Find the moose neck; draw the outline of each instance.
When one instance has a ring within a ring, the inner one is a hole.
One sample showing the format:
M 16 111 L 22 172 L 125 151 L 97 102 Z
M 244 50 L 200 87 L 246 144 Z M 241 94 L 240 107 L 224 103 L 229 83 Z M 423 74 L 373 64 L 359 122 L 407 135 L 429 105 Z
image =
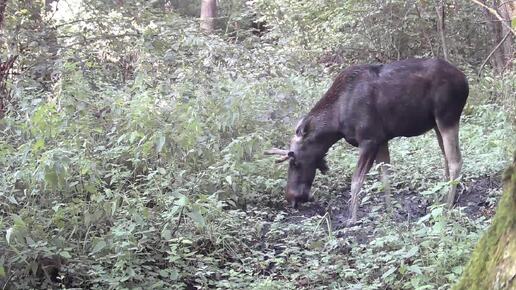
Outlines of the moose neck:
M 344 137 L 339 129 L 339 124 L 332 111 L 329 109 L 324 111 L 310 113 L 311 117 L 313 118 L 316 123 L 315 135 L 314 138 L 318 144 L 318 146 L 322 152 L 320 153 L 324 156 L 328 151 L 331 146 Z

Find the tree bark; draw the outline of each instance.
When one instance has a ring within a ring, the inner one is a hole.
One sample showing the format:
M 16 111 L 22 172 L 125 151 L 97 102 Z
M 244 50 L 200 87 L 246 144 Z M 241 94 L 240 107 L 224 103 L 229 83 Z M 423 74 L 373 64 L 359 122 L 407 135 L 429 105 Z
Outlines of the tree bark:
M 505 41 L 502 41 L 502 46 L 504 51 L 503 62 L 504 60 L 504 65 L 501 72 L 507 69 L 511 69 L 512 62 L 514 55 L 514 47 L 513 49 L 514 35 L 511 29 L 513 13 L 514 12 L 513 8 L 516 8 L 516 2 L 509 2 L 505 1 L 499 8 L 500 14 L 509 27 L 505 25 L 501 25 L 502 27 L 502 32 L 500 36 L 503 38 L 507 33 L 508 36 Z
M 483 7 L 485 16 L 488 21 L 489 30 L 491 31 L 491 40 L 493 47 L 499 46 L 494 52 L 491 58 L 491 63 L 496 72 L 500 74 L 506 70 L 511 68 L 514 51 L 513 46 L 514 32 L 511 28 L 511 20 L 514 7 L 516 4 L 509 1 L 501 2 L 498 0 L 492 0 L 492 6 L 488 5 L 485 0 L 481 2 L 477 0 L 471 0 L 476 3 L 477 3 Z
M 214 30 L 215 23 L 215 19 L 217 12 L 217 7 L 216 0 L 202 0 L 201 7 L 200 19 L 201 21 L 200 26 L 202 31 L 206 33 L 212 33 Z
M 0 120 L 3 119 L 7 110 L 7 107 L 10 100 L 9 99 L 10 94 L 9 94 L 6 83 L 9 73 L 13 66 L 16 60 L 17 56 L 12 56 L 7 58 L 5 62 L 0 61 Z
M 0 0 L 0 32 L 3 29 L 4 19 L 5 12 L 8 0 Z
M 489 289 L 506 290 L 516 289 L 516 153 L 515 151 L 513 164 L 506 171 L 504 175 L 504 192 L 491 225 L 487 231 L 482 237 L 478 243 L 464 272 L 459 283 L 454 286 L 453 290 L 485 290 Z
M 437 23 L 438 28 L 437 28 L 441 39 L 443 54 L 444 59 L 448 61 L 449 59 L 448 51 L 446 43 L 445 32 L 445 4 L 443 0 L 441 0 L 436 3 L 436 8 L 435 6 L 437 16 L 438 24 Z

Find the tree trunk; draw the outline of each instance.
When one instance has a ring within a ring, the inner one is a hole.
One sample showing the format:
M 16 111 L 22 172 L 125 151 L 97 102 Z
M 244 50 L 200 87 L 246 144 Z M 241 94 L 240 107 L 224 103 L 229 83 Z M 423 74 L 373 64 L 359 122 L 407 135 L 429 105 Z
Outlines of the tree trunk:
M 7 79 L 17 57 L 18 56 L 12 56 L 7 58 L 5 62 L 0 61 L 0 119 L 3 119 L 7 110 L 7 107 L 10 100 L 9 99 L 10 95 L 7 86 Z
M 212 33 L 214 30 L 214 26 L 215 22 L 214 22 L 217 12 L 217 7 L 216 0 L 202 0 L 201 7 L 200 20 L 201 18 L 201 25 L 200 23 L 201 30 L 207 33 Z
M 7 1 L 9 0 L 0 0 L 0 32 L 3 29 L 4 17 L 7 4 Z
M 510 35 L 508 37 L 502 44 L 504 55 L 503 54 L 504 66 L 502 72 L 507 69 L 511 69 L 512 62 L 514 54 L 513 41 L 514 43 L 514 36 L 510 30 L 507 26 L 502 25 L 502 36 L 503 38 L 506 34 Z M 499 8 L 501 17 L 505 20 L 509 27 L 512 27 L 512 18 L 516 15 L 512 14 L 516 11 L 516 3 L 509 1 L 504 1 Z
M 454 286 L 453 290 L 485 290 L 492 289 L 507 290 L 516 289 L 516 153 L 515 151 L 513 164 L 506 171 L 504 175 L 504 192 L 492 224 L 480 240 L 477 245 L 465 270 L 459 283 Z
M 0 119 L 4 119 L 3 118 L 7 109 L 8 93 L 6 87 L 6 80 L 8 76 L 9 72 L 13 65 L 17 57 L 9 57 L 3 63 L 1 58 L 0 61 Z M 5 12 L 7 4 L 7 0 L 0 0 L 0 35 L 3 34 L 3 29 Z M 3 39 L 0 39 L 0 48 L 3 44 Z
M 510 31 L 512 12 L 513 14 L 513 5 L 516 5 L 509 1 L 505 1 L 493 0 L 490 6 L 483 0 L 483 4 L 490 7 L 502 18 L 505 23 L 503 23 L 490 11 L 486 8 L 484 8 L 484 12 L 488 21 L 488 25 L 491 32 L 492 43 L 493 47 L 498 47 L 493 53 L 491 60 L 491 64 L 497 73 L 501 73 L 507 69 L 509 69 L 512 63 L 513 53 L 513 42 L 514 36 Z
M 448 51 L 446 43 L 445 32 L 445 5 L 444 0 L 441 0 L 436 3 L 436 8 L 435 6 L 437 17 L 438 22 L 437 25 L 437 29 L 439 33 L 441 39 L 443 54 L 444 59 L 448 61 L 449 59 Z

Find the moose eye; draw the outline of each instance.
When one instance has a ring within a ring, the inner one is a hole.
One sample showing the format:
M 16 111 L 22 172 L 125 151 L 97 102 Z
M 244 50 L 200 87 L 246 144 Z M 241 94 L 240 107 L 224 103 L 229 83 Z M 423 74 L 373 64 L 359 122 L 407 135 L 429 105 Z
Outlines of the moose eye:
M 296 162 L 295 159 L 291 159 L 289 162 L 290 166 L 295 167 L 293 168 L 298 168 L 299 166 L 299 162 Z

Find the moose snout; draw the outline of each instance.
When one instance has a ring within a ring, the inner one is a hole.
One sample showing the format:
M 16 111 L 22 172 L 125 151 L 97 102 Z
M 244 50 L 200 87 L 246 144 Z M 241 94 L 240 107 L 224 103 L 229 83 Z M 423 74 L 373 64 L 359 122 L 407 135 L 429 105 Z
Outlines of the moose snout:
M 313 197 L 309 195 L 309 191 L 305 190 L 300 190 L 300 191 L 288 189 L 286 191 L 286 198 L 290 205 L 295 208 L 301 203 L 310 202 L 308 201 L 313 201 Z

